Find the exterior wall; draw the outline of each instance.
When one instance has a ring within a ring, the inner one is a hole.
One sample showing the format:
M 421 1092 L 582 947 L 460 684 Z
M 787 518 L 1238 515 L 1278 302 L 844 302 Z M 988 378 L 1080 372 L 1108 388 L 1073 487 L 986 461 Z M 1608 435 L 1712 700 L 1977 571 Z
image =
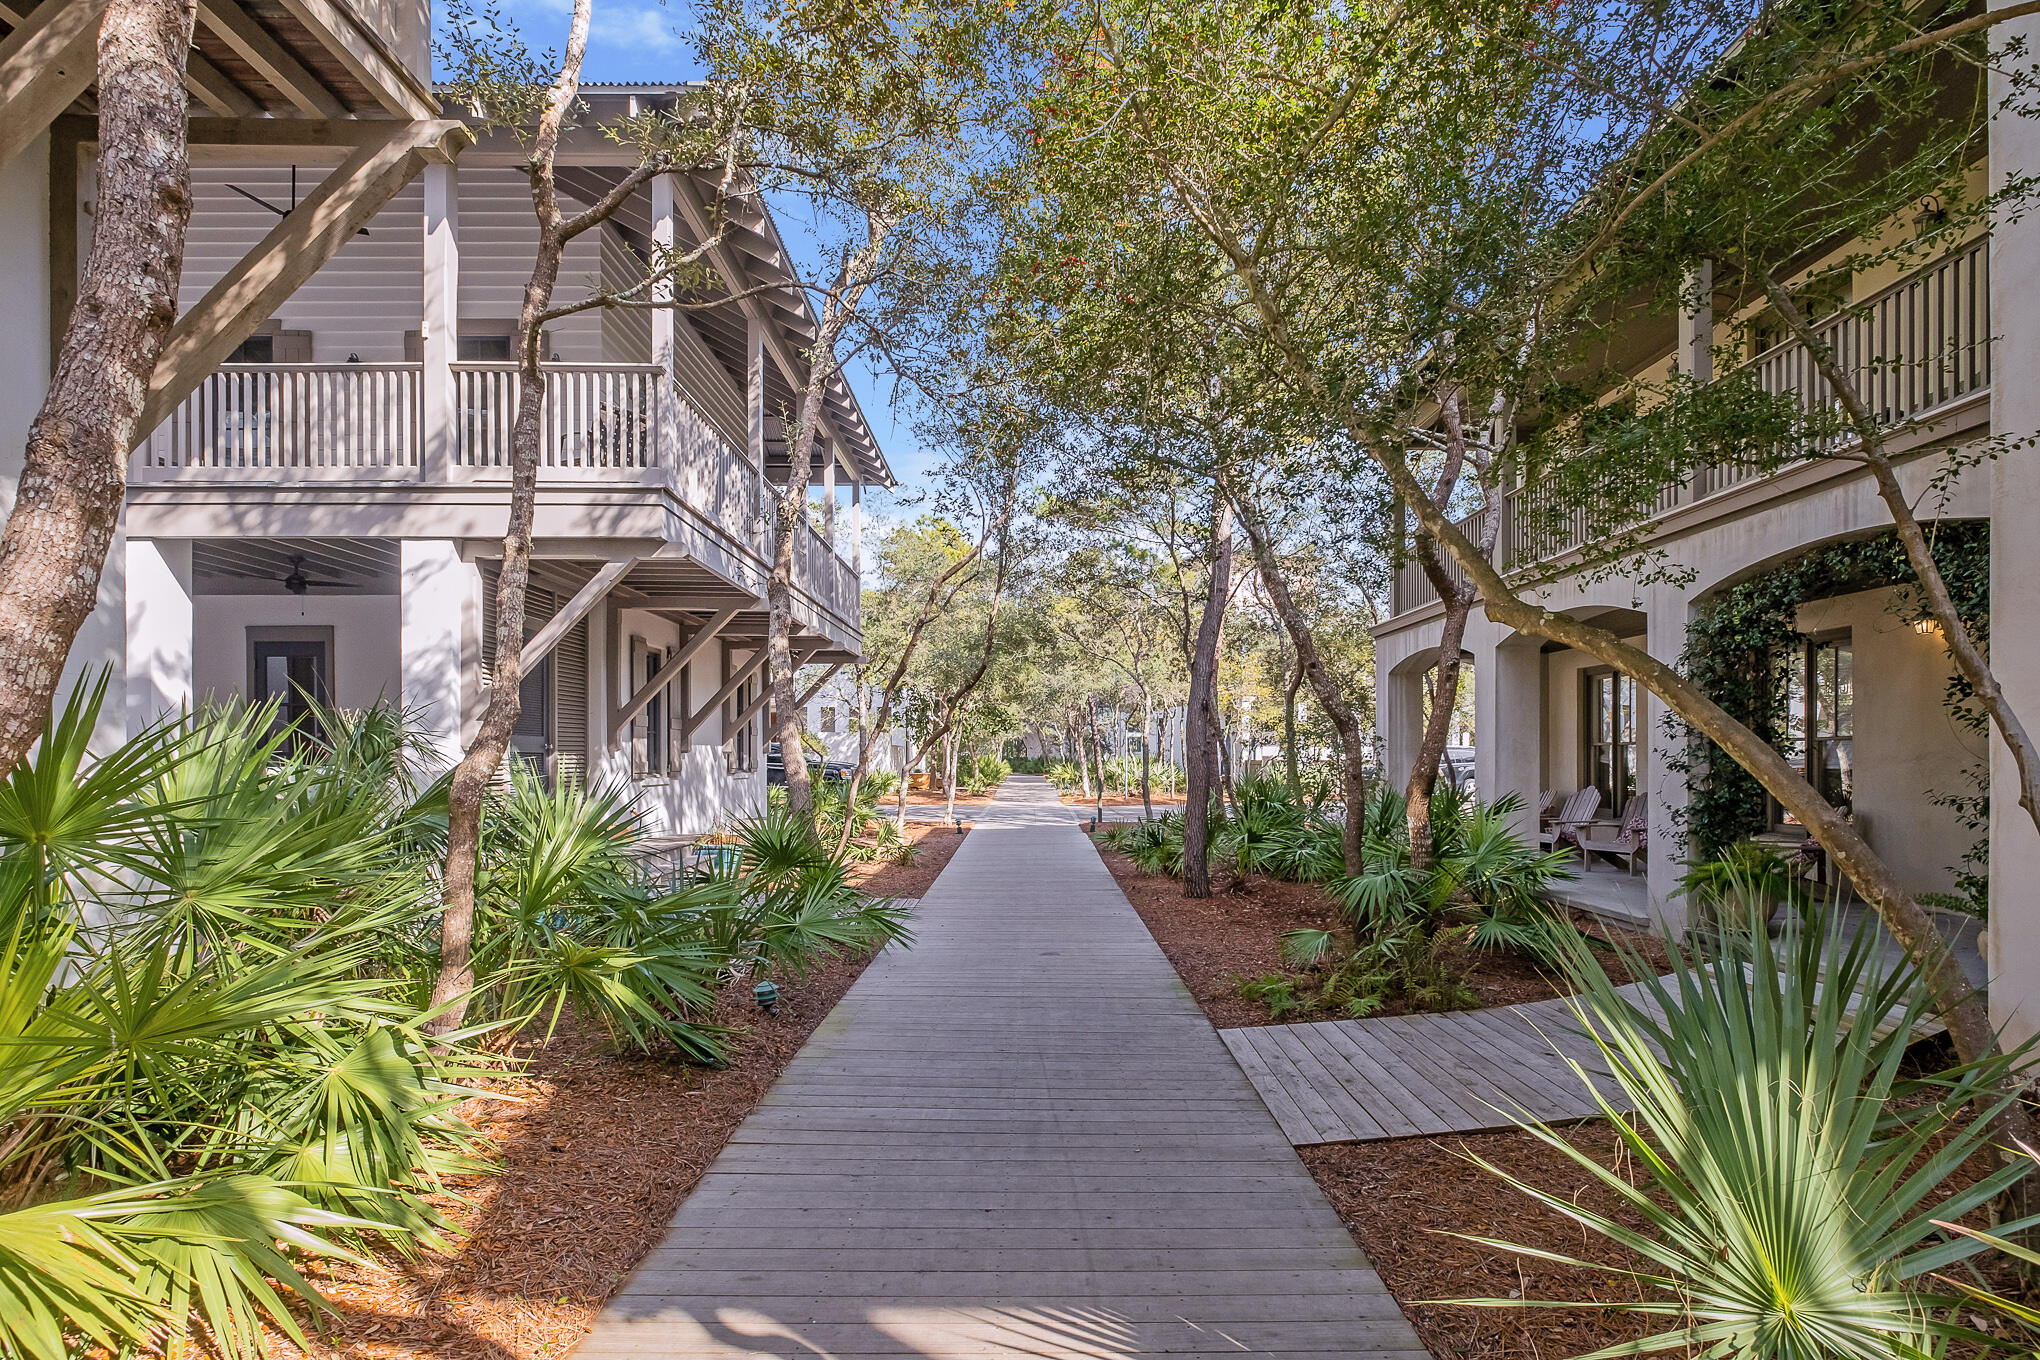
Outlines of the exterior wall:
M 1992 976 L 1992 1020 L 2014 1044 L 2040 1032 L 2040 906 L 2034 887 L 2040 883 L 2040 833 L 2017 800 L 2018 780 L 2006 747 L 1992 742 L 1992 914 L 1985 957 Z M 2006 530 L 1992 535 L 1992 662 L 2009 701 L 2032 729 L 2040 710 L 2040 548 L 2040 450 L 2017 446 L 1990 467 L 1996 522 Z M 1992 428 L 2015 439 L 2040 431 L 2040 386 L 2031 379 L 2040 363 L 2040 293 L 2040 214 L 2030 212 L 1995 227 L 1990 250 L 1995 372 L 2003 377 L 1991 391 Z M 2002 188 L 2011 177 L 2040 174 L 2040 122 L 2000 114 L 1990 119 L 1989 146 L 1993 187 Z M 2023 41 L 2029 69 L 2040 46 L 2040 21 L 2028 16 L 2000 29 L 2003 42 Z M 1999 108 L 2016 93 L 1995 66 L 1990 76 L 1990 107 Z
M 1539 594 L 1545 606 L 1587 619 L 1612 611 L 1641 612 L 1648 618 L 1647 649 L 1662 661 L 1678 660 L 1693 606 L 1707 595 L 1826 542 L 1888 529 L 1890 515 L 1867 478 L 1835 464 L 1796 469 L 1675 514 L 1659 540 L 1665 569 L 1654 577 L 1561 578 Z M 1917 890 L 1946 890 L 1953 865 L 1970 840 L 1945 810 L 1931 806 L 1923 790 L 1965 789 L 1960 770 L 1969 757 L 1950 732 L 1939 689 L 1947 668 L 1934 639 L 1920 638 L 1859 596 L 1827 603 L 1814 617 L 1849 621 L 1861 614 L 1859 663 L 1867 687 L 1873 663 L 1889 670 L 1891 683 L 1870 698 L 1856 728 L 1896 728 L 1870 737 L 1878 768 L 1864 754 L 1864 769 L 1876 786 L 1865 803 L 1873 840 Z M 1490 625 L 1477 607 L 1467 628 L 1467 650 L 1479 675 L 1504 675 L 1504 682 L 1485 685 L 1476 734 L 1477 778 L 1483 799 L 1514 790 L 1529 802 L 1543 789 L 1579 787 L 1577 673 L 1589 663 L 1562 651 L 1545 655 L 1543 667 L 1527 668 L 1512 649 L 1540 645 Z M 1439 630 L 1435 609 L 1391 621 L 1376 633 L 1377 692 L 1388 779 L 1405 779 L 1417 743 L 1420 675 L 1435 659 Z M 1673 929 L 1685 924 L 1678 889 L 1681 831 L 1678 813 L 1686 801 L 1682 778 L 1668 766 L 1662 705 L 1647 696 L 1641 738 L 1651 745 L 1641 769 L 1650 801 L 1649 909 Z M 1993 469 L 1989 465 L 1964 471 L 1949 488 L 1939 512 L 1949 518 L 1990 516 Z M 1903 467 L 1902 478 L 1917 501 L 1945 465 L 1938 455 L 1926 455 Z M 2007 636 L 1998 610 L 2016 610 L 2033 592 L 2007 588 L 1993 604 L 1993 639 Z M 1535 704 L 1510 704 L 1508 696 L 1528 685 Z M 2025 579 L 2040 580 L 2040 558 Z M 2040 477 L 2032 503 L 2040 508 Z M 1993 544 L 2019 534 L 1998 533 Z
M 366 708 L 380 701 L 399 703 L 402 689 L 401 626 L 400 599 L 395 595 L 311 595 L 301 599 L 288 595 L 197 595 L 193 597 L 193 689 L 199 703 L 245 696 L 249 673 L 249 627 L 330 627 L 333 631 L 332 668 L 333 701 L 342 708 Z

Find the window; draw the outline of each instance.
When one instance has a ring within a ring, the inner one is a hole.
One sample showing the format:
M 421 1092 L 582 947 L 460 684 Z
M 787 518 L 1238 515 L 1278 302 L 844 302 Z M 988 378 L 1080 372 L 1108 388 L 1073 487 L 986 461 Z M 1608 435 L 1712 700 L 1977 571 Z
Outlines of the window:
M 819 725 L 821 734 L 834 735 L 838 730 L 837 724 L 838 718 L 836 706 L 825 705 L 821 707 Z
M 248 337 L 230 353 L 225 362 L 232 364 L 270 364 L 276 362 L 275 354 L 276 336 L 272 334 L 256 334 Z
M 666 687 L 662 687 L 652 698 L 640 717 L 644 733 L 644 771 L 649 775 L 663 775 L 666 770 L 667 728 L 666 721 Z M 664 651 L 646 649 L 640 683 L 648 683 L 657 676 L 664 663 Z
M 1631 796 L 1637 791 L 1639 710 L 1635 680 L 1609 669 L 1596 669 L 1583 673 L 1583 725 L 1587 782 L 1601 793 L 1603 809 L 1610 816 L 1619 816 Z
M 462 362 L 507 362 L 511 360 L 512 335 L 508 334 L 492 335 L 476 335 L 463 333 L 457 336 L 457 361 Z
M 1781 754 L 1833 805 L 1845 811 L 1852 806 L 1855 778 L 1853 758 L 1853 647 L 1848 634 L 1822 639 L 1809 639 L 1784 651 L 1778 658 L 1778 682 L 1782 690 L 1783 722 L 1777 746 Z M 1797 822 L 1773 800 L 1770 817 L 1774 825 L 1793 825 Z

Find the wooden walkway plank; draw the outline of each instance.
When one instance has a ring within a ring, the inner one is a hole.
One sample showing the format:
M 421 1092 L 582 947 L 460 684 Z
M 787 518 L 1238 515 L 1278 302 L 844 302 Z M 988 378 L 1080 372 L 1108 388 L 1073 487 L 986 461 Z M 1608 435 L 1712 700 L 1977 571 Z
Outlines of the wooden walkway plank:
M 1376 1097 L 1335 1089 L 1334 1077 L 1356 1069 L 1304 1041 L 1215 1034 L 1081 832 L 1041 779 L 1012 778 L 919 905 L 914 948 L 882 954 L 824 1021 L 677 1212 L 670 1232 L 603 1311 L 579 1349 L 592 1360 L 739 1360 L 747 1357 L 1029 1360 L 1278 1356 L 1427 1360 L 1413 1330 L 1293 1151 L 1292 1142 L 1381 1130 Z

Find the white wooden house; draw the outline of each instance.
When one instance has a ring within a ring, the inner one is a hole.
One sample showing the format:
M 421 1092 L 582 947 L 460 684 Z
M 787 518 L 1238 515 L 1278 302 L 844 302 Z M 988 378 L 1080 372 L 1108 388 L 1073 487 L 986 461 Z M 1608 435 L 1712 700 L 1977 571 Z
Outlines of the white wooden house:
M 516 143 L 443 117 L 428 88 L 421 28 L 390 62 L 418 115 L 401 123 L 373 107 L 324 107 L 356 97 L 310 53 L 293 63 L 304 107 L 253 106 L 193 119 L 193 210 L 179 321 L 133 461 L 122 533 L 70 669 L 111 665 L 116 679 L 101 741 L 207 699 L 322 697 L 345 708 L 394 701 L 413 711 L 441 760 L 455 759 L 484 706 L 494 654 L 494 583 L 508 508 L 508 428 L 518 383 L 508 344 L 535 246 L 535 224 Z M 714 217 L 733 221 L 712 260 L 736 290 L 775 290 L 703 311 L 583 311 L 548 328 L 546 425 L 518 753 L 554 776 L 631 782 L 655 831 L 697 831 L 762 805 L 768 495 L 788 474 L 781 419 L 804 384 L 815 322 L 786 247 L 758 199 L 712 202 L 713 180 L 679 173 L 654 178 L 615 219 L 573 244 L 558 298 L 640 278 L 654 242 L 694 244 Z M 0 168 L 0 211 L 13 228 L 0 283 L 20 322 L 5 333 L 10 378 L 0 386 L 0 483 L 11 489 L 94 212 L 93 120 L 70 101 Z M 863 487 L 893 480 L 851 391 L 838 379 L 830 392 L 815 482 L 826 501 L 822 527 L 796 544 L 796 662 L 832 664 L 861 653 L 857 520 Z M 686 97 L 682 86 L 589 87 L 590 115 L 562 149 L 560 181 L 571 201 L 590 202 L 625 171 L 624 158 L 591 128 L 606 115 Z M 280 43 L 289 31 L 262 1 L 207 0 L 199 53 L 217 31 L 254 24 Z M 427 150 L 365 156 L 390 143 Z

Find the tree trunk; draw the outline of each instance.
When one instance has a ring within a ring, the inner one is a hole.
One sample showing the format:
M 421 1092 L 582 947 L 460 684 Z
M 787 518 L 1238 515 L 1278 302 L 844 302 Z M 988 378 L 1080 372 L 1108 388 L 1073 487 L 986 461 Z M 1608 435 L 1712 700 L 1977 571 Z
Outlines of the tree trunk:
M 1191 658 L 1185 758 L 1187 779 L 1184 825 L 1184 896 L 1208 899 L 1211 895 L 1208 847 L 1210 802 L 1218 766 L 1214 746 L 1217 726 L 1214 699 L 1218 648 L 1229 591 L 1233 546 L 1231 506 L 1223 497 L 1215 494 L 1210 538 L 1211 560 L 1206 596 Z
M 1073 711 L 1070 717 L 1068 730 L 1072 738 L 1080 780 L 1080 794 L 1087 801 L 1092 798 L 1091 765 L 1082 729 Z
M 948 734 L 944 740 L 944 777 L 946 796 L 945 821 L 954 823 L 955 815 L 956 781 L 958 749 L 959 742 L 954 734 Z
M 512 489 L 497 594 L 495 657 L 488 700 L 473 741 L 453 771 L 448 796 L 448 835 L 442 887 L 441 958 L 431 1000 L 435 1031 L 448 1032 L 461 1026 L 476 979 L 472 964 L 475 893 L 484 797 L 505 755 L 521 709 L 522 649 L 546 380 L 540 361 L 539 314 L 548 306 L 565 244 L 550 226 L 541 232 L 533 273 L 527 283 L 519 326 L 519 398 L 512 430 Z
M 1094 806 L 1094 826 L 1103 823 L 1103 800 L 1105 793 L 1104 747 L 1098 721 L 1095 699 L 1086 699 L 1086 708 L 1094 749 L 1098 754 L 1100 764 L 1098 786 L 1097 800 Z
M 193 34 L 194 5 L 177 0 L 109 0 L 98 35 L 96 54 L 99 144 L 95 231 L 41 407 L 29 429 L 16 503 L 0 535 L 0 778 L 6 778 L 41 734 L 76 633 L 96 605 L 100 578 L 113 543 L 123 502 L 127 458 L 143 431 L 136 429 L 165 339 L 174 321 L 191 205 L 184 77 Z
M 1304 676 L 1300 655 L 1285 685 L 1283 707 L 1283 742 L 1286 778 L 1291 790 L 1300 798 L 1302 793 L 1300 777 L 1297 730 L 1298 726 L 1297 697 Z
M 1422 871 L 1430 866 L 1432 846 L 1431 803 L 1439 767 L 1450 735 L 1450 726 L 1458 691 L 1465 627 L 1473 602 L 1472 591 L 1456 588 L 1441 568 L 1433 578 L 1434 587 L 1442 583 L 1445 614 L 1442 623 L 1439 655 L 1430 692 L 1430 711 L 1406 786 L 1406 815 L 1412 867 Z M 1423 550 L 1435 566 L 1436 556 L 1427 541 Z
M 812 828 L 814 807 L 812 782 L 805 761 L 794 702 L 797 697 L 791 641 L 794 619 L 792 609 L 792 579 L 797 534 L 806 533 L 807 464 L 796 459 L 800 466 L 790 467 L 787 487 L 775 500 L 773 562 L 767 581 L 770 724 L 774 739 L 778 742 L 785 776 L 786 804 L 790 815 Z M 795 441 L 806 445 L 811 458 L 811 439 Z
M 1142 692 L 1143 714 L 1141 784 L 1144 819 L 1152 820 L 1154 816 L 1152 801 L 1151 780 L 1152 733 L 1155 725 L 1151 695 L 1144 688 Z
M 593 0 L 575 0 L 568 43 L 534 135 L 527 173 L 539 234 L 533 268 L 525 286 L 518 325 L 519 399 L 511 436 L 512 484 L 497 596 L 497 635 L 490 696 L 473 741 L 452 773 L 449 790 L 448 836 L 442 883 L 441 959 L 431 998 L 432 1030 L 443 1034 L 460 1028 L 476 981 L 472 960 L 476 881 L 484 795 L 504 756 L 519 714 L 526 598 L 546 381 L 541 363 L 544 315 L 550 304 L 567 238 L 553 174 L 559 129 L 576 98 Z
M 2013 759 L 2019 786 L 2018 804 L 2040 830 L 2040 751 L 1991 670 L 1986 655 L 1962 617 L 1932 552 L 1927 533 L 1916 515 L 1887 450 L 1884 431 L 1860 393 L 1852 372 L 1837 364 L 1829 346 L 1789 294 L 1768 271 L 1760 271 L 1770 299 L 1807 350 L 1845 412 L 1859 441 L 1861 459 L 1870 469 L 1879 494 L 1893 517 L 1895 529 L 1932 617 L 1940 627 L 1949 656 Z

